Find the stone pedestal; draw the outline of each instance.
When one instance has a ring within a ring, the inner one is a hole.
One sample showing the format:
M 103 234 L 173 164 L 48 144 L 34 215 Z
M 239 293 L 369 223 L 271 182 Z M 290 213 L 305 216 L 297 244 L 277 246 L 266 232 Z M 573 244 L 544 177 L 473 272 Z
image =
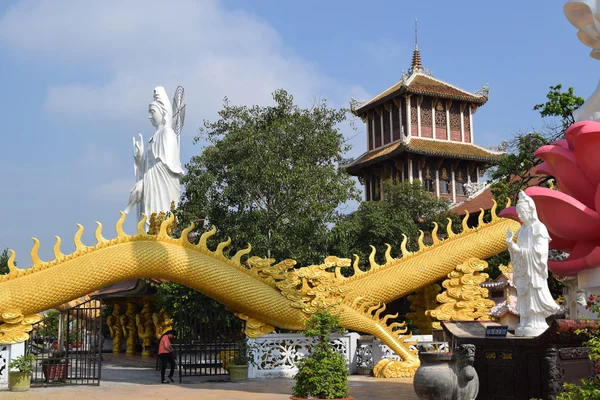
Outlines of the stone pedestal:
M 467 343 L 475 345 L 475 367 L 480 381 L 478 400 L 528 400 L 532 398 L 540 398 L 554 400 L 561 390 L 564 382 L 579 384 L 581 379 L 593 376 L 594 372 L 593 364 L 589 359 L 589 348 L 583 347 L 582 343 L 587 339 L 583 335 L 575 335 L 575 330 L 584 328 L 599 329 L 596 321 L 574 320 L 554 320 L 549 329 L 537 337 L 517 337 L 509 333 L 506 338 L 485 337 L 485 324 L 475 321 L 443 323 L 452 347 Z

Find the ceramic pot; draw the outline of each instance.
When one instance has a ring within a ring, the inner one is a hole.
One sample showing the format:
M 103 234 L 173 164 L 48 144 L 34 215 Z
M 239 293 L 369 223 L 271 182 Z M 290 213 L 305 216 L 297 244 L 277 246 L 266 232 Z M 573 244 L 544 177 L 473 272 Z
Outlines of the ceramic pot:
M 8 386 L 10 391 L 27 391 L 30 389 L 30 385 L 32 373 L 30 372 L 9 371 L 9 382 Z
M 230 377 L 230 381 L 244 381 L 248 379 L 248 365 L 236 365 L 230 364 L 228 368 L 229 375 Z

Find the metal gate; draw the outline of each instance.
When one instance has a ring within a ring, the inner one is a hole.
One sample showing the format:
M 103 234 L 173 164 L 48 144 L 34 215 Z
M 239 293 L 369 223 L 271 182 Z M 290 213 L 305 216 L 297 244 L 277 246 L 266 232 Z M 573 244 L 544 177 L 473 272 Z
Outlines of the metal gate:
M 26 352 L 35 355 L 36 359 L 31 384 L 33 386 L 66 385 L 99 385 L 101 376 L 101 347 L 102 305 L 101 300 L 93 299 L 81 303 L 65 311 L 50 310 L 43 320 L 33 325 L 33 329 L 30 338 L 26 344 Z
M 195 312 L 191 310 L 180 315 L 175 326 L 177 336 L 173 346 L 176 354 L 179 373 L 179 382 L 184 376 L 224 375 L 228 373 L 223 367 L 224 352 L 235 350 L 239 341 L 243 339 L 245 323 L 226 310 L 221 304 L 211 302 Z

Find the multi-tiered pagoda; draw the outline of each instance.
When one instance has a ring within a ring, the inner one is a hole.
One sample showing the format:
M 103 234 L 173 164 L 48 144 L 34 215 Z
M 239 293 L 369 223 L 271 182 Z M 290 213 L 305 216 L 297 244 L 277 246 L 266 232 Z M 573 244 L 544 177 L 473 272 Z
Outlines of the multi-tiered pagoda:
M 488 100 L 489 89 L 487 85 L 473 93 L 464 90 L 433 77 L 431 73 L 422 67 L 419 50 L 416 45 L 413 55 L 412 64 L 408 72 L 403 72 L 400 81 L 371 100 L 363 103 L 351 100 L 351 111 L 366 123 L 367 151 L 345 167 L 347 172 L 358 177 L 365 188 L 366 201 L 381 199 L 384 179 L 391 179 L 396 182 L 420 180 L 427 190 L 438 197 L 449 198 L 454 204 L 464 202 L 468 197 L 467 188 L 474 192 L 472 183 L 477 183 L 484 173 L 485 165 L 500 158 L 503 153 L 489 150 L 474 144 L 473 113 Z

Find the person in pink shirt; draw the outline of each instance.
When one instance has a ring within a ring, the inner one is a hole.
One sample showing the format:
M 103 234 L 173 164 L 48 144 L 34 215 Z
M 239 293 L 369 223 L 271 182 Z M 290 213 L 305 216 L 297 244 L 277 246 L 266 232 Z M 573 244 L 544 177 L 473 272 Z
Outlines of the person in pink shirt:
M 163 334 L 159 342 L 159 346 L 158 353 L 161 363 L 161 383 L 171 383 L 165 380 L 165 374 L 167 366 L 167 363 L 170 364 L 170 373 L 168 377 L 171 382 L 174 382 L 173 378 L 175 366 L 175 359 L 172 346 L 171 341 L 174 337 L 174 330 L 170 330 Z

